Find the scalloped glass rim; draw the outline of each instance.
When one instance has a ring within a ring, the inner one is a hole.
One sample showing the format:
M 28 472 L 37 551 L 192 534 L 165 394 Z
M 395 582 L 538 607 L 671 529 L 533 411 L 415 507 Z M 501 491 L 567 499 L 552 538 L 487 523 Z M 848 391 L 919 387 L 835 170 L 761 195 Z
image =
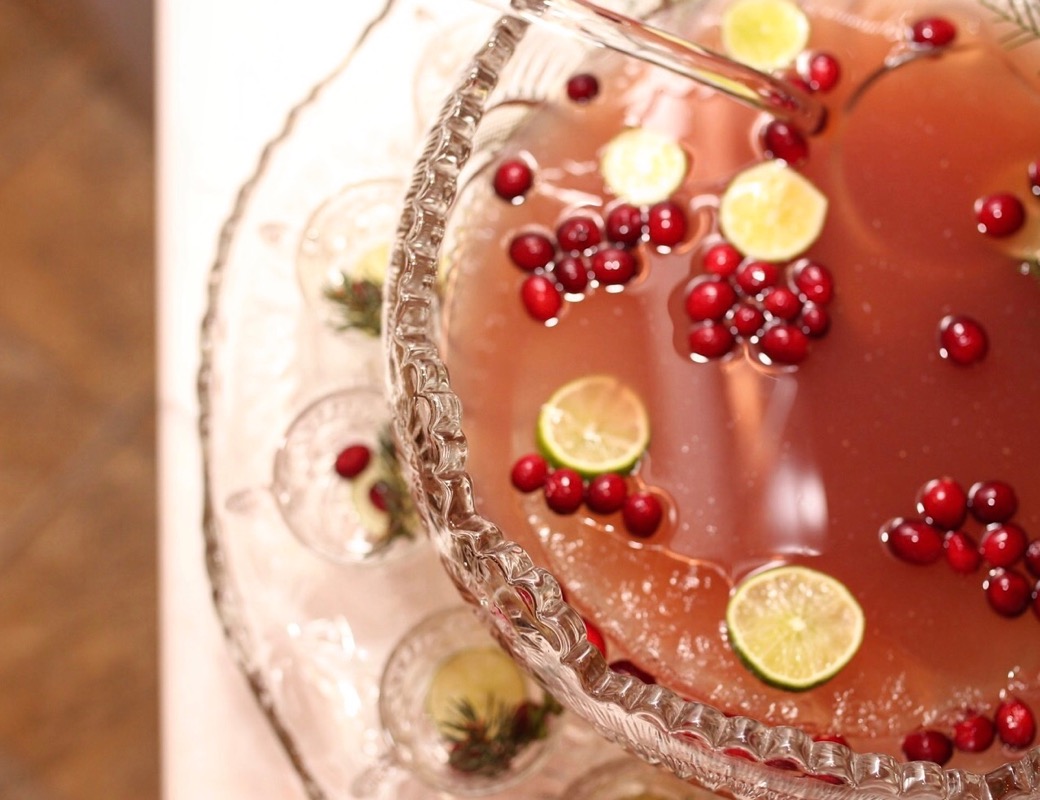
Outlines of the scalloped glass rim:
M 601 734 L 654 763 L 663 764 L 681 777 L 743 799 L 802 800 L 929 797 L 951 800 L 1005 800 L 1040 797 L 1040 747 L 1031 748 L 1022 758 L 983 775 L 924 762 L 903 763 L 887 755 L 854 752 L 832 742 L 815 742 L 800 730 L 725 715 L 706 704 L 686 701 L 670 691 L 612 671 L 588 640 L 579 614 L 563 602 L 559 585 L 550 573 L 535 566 L 526 552 L 475 511 L 470 478 L 466 471 L 466 438 L 461 426 L 461 404 L 452 389 L 437 347 L 439 318 L 434 287 L 438 257 L 462 175 L 487 102 L 523 36 L 532 34 L 525 23 L 508 17 L 500 19 L 466 75 L 444 106 L 414 172 L 394 252 L 387 299 L 385 334 L 396 434 L 412 476 L 417 503 L 433 541 L 451 577 L 465 598 L 486 608 L 501 640 L 567 707 L 590 722 Z M 742 752 L 751 759 L 726 754 L 726 750 Z

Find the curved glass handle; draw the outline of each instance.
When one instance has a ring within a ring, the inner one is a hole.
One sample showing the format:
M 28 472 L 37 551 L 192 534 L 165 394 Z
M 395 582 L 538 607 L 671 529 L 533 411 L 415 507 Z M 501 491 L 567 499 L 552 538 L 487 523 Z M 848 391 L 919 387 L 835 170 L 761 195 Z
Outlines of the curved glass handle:
M 550 25 L 562 31 L 598 45 L 624 53 L 682 75 L 787 121 L 806 133 L 814 133 L 821 128 L 825 119 L 825 109 L 805 92 L 785 82 L 662 30 L 601 6 L 589 0 L 477 0 L 485 4 L 529 22 Z

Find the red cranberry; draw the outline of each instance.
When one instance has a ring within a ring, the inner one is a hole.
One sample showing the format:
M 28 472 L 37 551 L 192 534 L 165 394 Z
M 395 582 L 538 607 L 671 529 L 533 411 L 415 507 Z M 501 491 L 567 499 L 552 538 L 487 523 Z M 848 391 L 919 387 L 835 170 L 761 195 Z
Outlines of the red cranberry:
M 540 454 L 532 453 L 521 457 L 515 463 L 511 471 L 511 481 L 513 486 L 523 492 L 528 493 L 543 488 L 550 471 L 548 463 Z
M 774 119 L 767 124 L 762 133 L 762 147 L 767 157 L 782 160 L 791 165 L 800 165 L 808 158 L 809 152 L 808 142 L 802 133 L 795 127 L 783 121 Z
M 618 511 L 622 506 L 627 496 L 627 484 L 621 476 L 615 473 L 604 473 L 592 478 L 585 490 L 585 502 L 591 510 L 597 513 L 606 514 Z
M 1028 537 L 1023 529 L 1011 522 L 991 524 L 987 527 L 983 535 L 980 546 L 980 552 L 990 565 L 998 567 L 1007 567 L 1011 566 L 1024 556 L 1028 543 Z
M 970 535 L 962 531 L 952 531 L 945 537 L 944 544 L 946 561 L 953 570 L 962 574 L 969 574 L 975 572 L 981 564 L 982 558 L 976 543 Z
M 943 765 L 952 757 L 953 746 L 949 737 L 939 731 L 930 729 L 923 729 L 912 732 L 905 737 L 902 743 L 902 749 L 907 759 L 911 761 L 928 761 Z
M 972 318 L 961 315 L 951 315 L 942 319 L 940 323 L 940 356 L 957 364 L 967 366 L 982 360 L 988 352 L 988 337 L 983 327 Z
M 766 311 L 778 319 L 789 322 L 797 318 L 802 310 L 802 303 L 795 292 L 783 286 L 777 286 L 764 292 L 762 303 Z
M 560 468 L 549 474 L 544 483 L 544 497 L 550 509 L 560 514 L 569 514 L 575 512 L 581 505 L 584 498 L 584 484 L 580 475 L 574 470 L 567 468 Z
M 731 351 L 735 343 L 734 334 L 724 325 L 706 321 L 695 325 L 690 329 L 688 340 L 689 346 L 692 354 L 704 360 L 708 360 L 722 357 Z
M 586 257 L 568 255 L 559 259 L 554 266 L 552 272 L 553 276 L 565 292 L 575 294 L 582 294 L 589 284 L 589 263 Z
M 949 477 L 941 477 L 930 480 L 919 490 L 916 500 L 917 509 L 927 522 L 945 530 L 952 530 L 959 527 L 965 520 L 967 513 L 967 494 L 957 481 Z
M 721 242 L 710 247 L 703 255 L 702 262 L 705 270 L 710 273 L 722 277 L 728 277 L 734 274 L 744 258 L 738 249 L 727 242 Z
M 1030 163 L 1027 168 L 1027 174 L 1030 190 L 1033 195 L 1040 197 L 1040 158 Z
M 351 479 L 359 475 L 369 465 L 371 458 L 371 451 L 366 445 L 356 444 L 345 448 L 338 453 L 334 465 L 335 472 L 342 478 Z
M 799 321 L 802 329 L 808 336 L 815 338 L 819 338 L 825 335 L 829 330 L 831 322 L 829 314 L 824 307 L 813 303 L 807 303 L 803 308 Z
M 606 658 L 606 642 L 604 637 L 600 630 L 591 622 L 587 619 L 583 619 L 586 632 L 586 636 L 591 644 Z
M 1024 556 L 1025 563 L 1028 570 L 1034 577 L 1040 577 L 1040 538 L 1029 543 Z
M 622 203 L 615 206 L 608 212 L 605 227 L 608 240 L 624 246 L 634 246 L 643 236 L 644 222 L 642 209 L 628 203 Z
M 897 518 L 888 522 L 881 530 L 881 539 L 889 548 L 892 553 L 902 560 L 916 564 L 927 564 L 935 562 L 943 553 L 944 545 L 944 537 L 938 529 L 921 520 L 911 520 Z
M 529 164 L 519 159 L 511 159 L 501 163 L 496 170 L 493 180 L 493 187 L 496 193 L 503 199 L 511 201 L 523 197 L 533 184 L 533 172 Z
M 566 87 L 567 96 L 573 101 L 577 103 L 587 103 L 598 95 L 599 91 L 599 84 L 598 80 L 594 75 L 585 73 L 575 75 L 568 79 Z
M 695 321 L 702 321 L 706 320 L 719 321 L 724 317 L 736 301 L 736 292 L 728 282 L 715 276 L 707 276 L 696 280 L 687 295 L 685 303 L 685 309 L 690 318 Z
M 559 291 L 552 281 L 543 274 L 529 275 L 524 281 L 521 287 L 521 301 L 528 314 L 534 319 L 541 322 L 546 322 L 555 318 L 562 307 L 563 299 Z
M 1003 616 L 1010 617 L 1015 617 L 1023 613 L 1028 607 L 1032 599 L 1033 584 L 1019 572 L 1009 569 L 999 568 L 991 571 L 983 585 L 987 599 L 994 610 Z
M 974 517 L 982 523 L 1005 522 L 1013 516 L 1018 508 L 1018 501 L 1016 493 L 1010 485 L 1001 481 L 991 480 L 974 483 L 971 487 L 968 494 L 968 507 Z
M 805 261 L 798 266 L 794 275 L 794 282 L 805 301 L 825 305 L 832 301 L 834 290 L 834 283 L 833 278 L 828 268 L 821 264 L 811 261 Z
M 627 659 L 624 659 L 615 661 L 610 664 L 610 668 L 616 672 L 632 676 L 637 678 L 647 684 L 653 685 L 657 683 L 656 679 L 653 675 Z
M 685 213 L 678 203 L 668 200 L 652 205 L 648 213 L 648 233 L 650 242 L 659 247 L 673 247 L 683 240 L 687 231 L 687 221 Z
M 368 495 L 369 501 L 376 509 L 383 512 L 387 512 L 390 505 L 390 501 L 393 491 L 387 481 L 379 480 L 370 487 Z
M 1034 715 L 1029 706 L 1016 697 L 1008 697 L 999 704 L 994 716 L 997 733 L 1003 743 L 1008 746 L 1017 749 L 1023 749 L 1027 747 L 1033 742 L 1036 732 L 1036 724 Z
M 538 232 L 525 232 L 515 235 L 509 244 L 508 255 L 515 265 L 526 271 L 533 271 L 548 266 L 552 261 L 555 254 L 555 248 L 548 236 Z
M 659 499 L 652 493 L 645 491 L 640 491 L 629 495 L 624 502 L 622 509 L 622 517 L 626 529 L 631 535 L 641 538 L 646 538 L 652 536 L 658 528 L 663 518 L 663 508 Z
M 840 63 L 834 55 L 826 52 L 818 52 L 810 55 L 805 66 L 805 78 L 812 91 L 828 92 L 836 86 L 841 76 L 841 70 Z
M 742 301 L 733 308 L 729 320 L 730 328 L 736 335 L 749 338 L 760 334 L 765 324 L 765 316 L 763 312 L 757 305 Z
M 805 333 L 799 328 L 790 324 L 782 323 L 768 327 L 762 335 L 759 343 L 762 353 L 773 363 L 787 365 L 793 365 L 801 363 L 808 355 L 808 339 Z
M 619 248 L 607 247 L 597 251 L 591 258 L 591 266 L 593 275 L 601 284 L 609 286 L 625 284 L 635 276 L 637 266 L 635 257 L 630 251 Z
M 978 230 L 982 233 L 998 238 L 1010 236 L 1020 230 L 1025 221 L 1025 209 L 1020 199 L 1011 193 L 998 193 L 977 199 L 974 206 Z
M 910 35 L 911 41 L 916 44 L 931 47 L 941 47 L 949 45 L 955 39 L 957 32 L 956 26 L 946 18 L 938 17 L 932 17 L 919 20 L 912 24 Z
M 768 262 L 760 261 L 753 261 L 744 264 L 738 268 L 735 277 L 738 286 L 744 293 L 750 297 L 756 296 L 762 291 L 777 284 L 779 277 L 779 271 L 776 265 Z
M 582 215 L 575 215 L 564 220 L 557 228 L 556 235 L 558 243 L 562 251 L 574 253 L 585 251 L 599 244 L 602 238 L 597 221 L 590 216 Z
M 970 714 L 954 724 L 953 739 L 956 748 L 965 752 L 983 752 L 993 743 L 995 736 L 995 726 L 992 720 L 982 714 Z

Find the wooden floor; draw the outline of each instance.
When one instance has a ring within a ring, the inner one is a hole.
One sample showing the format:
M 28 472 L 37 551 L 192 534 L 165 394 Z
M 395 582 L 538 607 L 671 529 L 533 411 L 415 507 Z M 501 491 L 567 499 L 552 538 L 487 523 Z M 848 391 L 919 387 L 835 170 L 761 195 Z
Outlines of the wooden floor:
M 0 537 L 0 798 L 7 800 L 147 800 L 158 797 L 154 353 L 153 164 L 151 112 L 141 76 L 128 76 L 67 9 L 68 0 L 0 0 Z

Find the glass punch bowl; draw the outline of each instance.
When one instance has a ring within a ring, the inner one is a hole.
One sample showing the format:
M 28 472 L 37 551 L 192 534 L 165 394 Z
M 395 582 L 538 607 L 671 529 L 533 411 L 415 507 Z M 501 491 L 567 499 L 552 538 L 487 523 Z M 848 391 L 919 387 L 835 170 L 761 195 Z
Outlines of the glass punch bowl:
M 869 798 L 942 798 L 946 800 L 1005 800 L 1040 797 L 1040 749 L 1034 748 L 1017 761 L 982 775 L 922 762 L 905 763 L 888 755 L 854 752 L 842 744 L 814 740 L 799 730 L 727 715 L 706 704 L 686 700 L 665 688 L 613 670 L 588 639 L 581 616 L 564 601 L 559 582 L 476 508 L 472 480 L 467 471 L 465 417 L 439 348 L 438 266 L 451 246 L 459 195 L 468 180 L 494 159 L 496 152 L 530 107 L 512 99 L 539 96 L 540 84 L 570 74 L 589 49 L 510 16 L 500 19 L 441 111 L 414 172 L 391 265 L 384 337 L 388 357 L 395 432 L 407 462 L 422 517 L 448 574 L 465 600 L 481 607 L 493 632 L 510 653 L 570 710 L 589 722 L 602 736 L 698 785 L 741 800 L 865 800 Z M 641 16 L 670 3 L 629 2 L 625 10 Z M 727 755 L 737 749 L 751 758 Z

